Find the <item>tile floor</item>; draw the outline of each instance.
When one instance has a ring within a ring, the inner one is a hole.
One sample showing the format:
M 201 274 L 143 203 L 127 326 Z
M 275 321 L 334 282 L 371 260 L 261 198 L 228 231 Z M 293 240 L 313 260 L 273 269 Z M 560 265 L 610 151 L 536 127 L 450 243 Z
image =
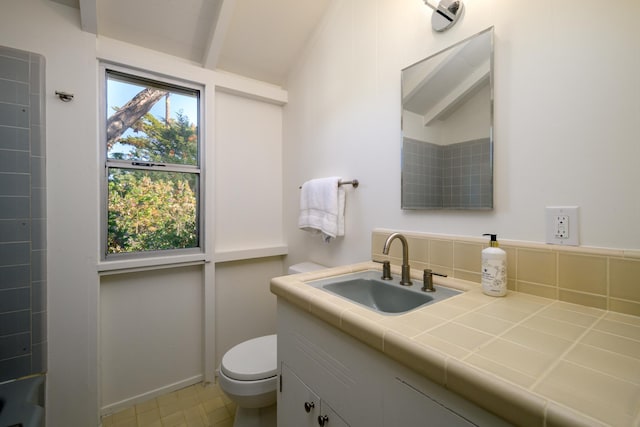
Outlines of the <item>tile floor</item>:
M 195 385 L 163 395 L 128 408 L 102 418 L 102 427 L 232 427 L 235 410 L 235 406 L 221 390 L 217 384 L 206 384 L 200 383 Z

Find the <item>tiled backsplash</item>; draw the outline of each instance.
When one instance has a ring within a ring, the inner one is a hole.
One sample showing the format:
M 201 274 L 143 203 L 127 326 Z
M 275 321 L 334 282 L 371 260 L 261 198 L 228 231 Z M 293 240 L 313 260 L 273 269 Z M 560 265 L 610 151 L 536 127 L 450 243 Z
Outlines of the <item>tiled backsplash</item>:
M 592 307 L 640 316 L 640 251 L 593 248 L 587 247 L 571 247 L 516 241 L 500 241 L 500 247 L 507 252 L 508 289 Z M 442 235 L 402 231 L 409 243 L 409 263 L 412 269 L 430 268 L 435 272 L 446 274 L 452 277 L 480 283 L 481 251 L 488 246 L 488 239 L 482 238 Z M 372 232 L 372 259 L 377 260 L 388 259 L 382 252 L 385 240 L 392 230 L 377 229 Z M 402 260 L 402 249 L 400 243 L 393 242 L 389 257 L 393 265 L 400 265 Z

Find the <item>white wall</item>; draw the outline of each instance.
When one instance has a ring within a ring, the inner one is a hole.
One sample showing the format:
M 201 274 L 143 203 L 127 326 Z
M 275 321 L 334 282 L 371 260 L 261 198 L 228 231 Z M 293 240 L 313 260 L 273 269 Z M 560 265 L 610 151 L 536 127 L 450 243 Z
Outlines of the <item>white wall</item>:
M 227 262 L 216 265 L 216 327 L 215 331 L 216 339 L 215 369 L 217 369 L 225 352 L 238 343 L 258 336 L 276 333 L 276 299 L 269 289 L 271 278 L 283 275 L 283 262 L 282 257 L 269 257 L 260 259 Z
M 202 266 L 192 266 L 102 277 L 100 289 L 100 341 L 101 399 L 106 411 L 113 410 L 112 406 L 131 399 L 145 400 L 146 394 L 169 387 L 201 380 L 203 373 L 203 323 L 204 313 L 202 277 Z
M 581 245 L 634 249 L 640 248 L 640 196 L 637 187 L 640 180 L 638 132 L 640 76 L 640 1 L 625 0 L 617 4 L 615 18 L 605 14 L 601 0 L 542 1 L 468 0 L 464 17 L 445 34 L 433 33 L 430 27 L 430 10 L 419 0 L 335 0 L 303 59 L 288 81 L 289 102 L 285 109 L 285 217 L 290 253 L 287 264 L 308 258 L 331 266 L 370 258 L 370 232 L 373 227 L 476 236 L 486 232 L 498 233 L 500 238 L 544 242 L 544 207 L 552 205 L 579 205 Z M 495 26 L 495 209 L 490 212 L 425 211 L 400 210 L 400 69 L 490 26 Z M 327 245 L 296 229 L 298 202 L 297 186 L 307 179 L 332 175 L 360 179 L 361 186 L 347 194 L 346 236 Z
M 216 144 L 216 161 L 215 165 L 216 183 L 216 233 L 215 246 L 216 252 L 221 252 L 246 249 L 250 247 L 264 247 L 283 244 L 282 208 L 282 107 L 218 91 L 216 95 L 216 118 L 215 122 Z
M 490 110 L 489 106 L 491 95 L 489 85 L 485 85 L 461 104 L 444 119 L 432 121 L 428 126 L 424 126 L 424 116 L 406 110 L 402 110 L 402 135 L 408 138 L 440 145 L 446 145 L 489 137 L 490 127 Z
M 489 137 L 491 125 L 489 104 L 490 106 L 491 95 L 489 85 L 485 85 L 476 93 L 470 97 L 443 121 L 443 139 L 442 143 L 446 145 Z

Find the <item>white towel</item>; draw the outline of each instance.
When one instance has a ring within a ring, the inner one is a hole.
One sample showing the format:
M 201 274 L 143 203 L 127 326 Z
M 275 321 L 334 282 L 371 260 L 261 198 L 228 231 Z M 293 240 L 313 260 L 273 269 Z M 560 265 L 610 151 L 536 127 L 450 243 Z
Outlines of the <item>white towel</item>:
M 300 210 L 298 222 L 299 228 L 314 233 L 322 233 L 324 239 L 327 243 L 333 238 L 344 235 L 344 222 L 345 192 L 343 188 L 338 185 L 340 181 L 340 177 L 331 177 L 327 178 L 315 179 L 305 182 L 302 186 L 300 197 Z

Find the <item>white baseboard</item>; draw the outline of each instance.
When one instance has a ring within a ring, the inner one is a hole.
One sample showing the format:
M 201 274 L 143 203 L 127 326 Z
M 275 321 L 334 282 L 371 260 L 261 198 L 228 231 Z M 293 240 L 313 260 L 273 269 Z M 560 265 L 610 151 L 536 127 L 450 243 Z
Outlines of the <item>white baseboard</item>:
M 174 391 L 178 390 L 203 381 L 203 375 L 201 374 L 152 390 L 111 404 L 103 406 L 100 411 L 101 416 L 109 415 L 143 402 Z

